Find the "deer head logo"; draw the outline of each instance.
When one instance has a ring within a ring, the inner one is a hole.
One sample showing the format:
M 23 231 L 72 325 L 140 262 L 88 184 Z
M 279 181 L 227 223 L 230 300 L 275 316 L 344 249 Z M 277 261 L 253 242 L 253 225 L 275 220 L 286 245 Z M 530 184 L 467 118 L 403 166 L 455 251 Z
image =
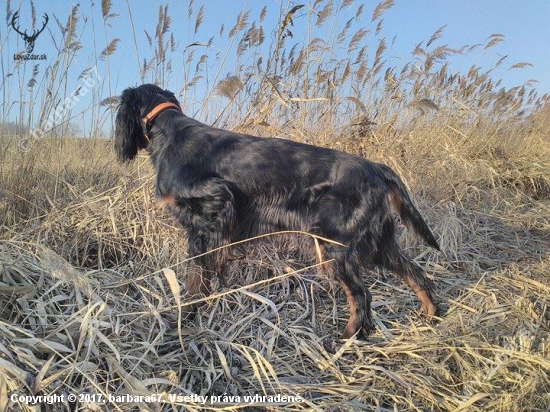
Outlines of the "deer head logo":
M 17 33 L 21 35 L 25 43 L 27 53 L 32 53 L 34 48 L 34 43 L 39 34 L 44 30 L 49 20 L 48 16 L 45 12 L 44 16 L 45 20 L 43 26 L 40 30 L 33 30 L 33 34 L 29 36 L 26 29 L 23 33 L 20 30 L 17 22 L 19 17 L 19 12 L 15 12 L 11 22 L 12 26 Z

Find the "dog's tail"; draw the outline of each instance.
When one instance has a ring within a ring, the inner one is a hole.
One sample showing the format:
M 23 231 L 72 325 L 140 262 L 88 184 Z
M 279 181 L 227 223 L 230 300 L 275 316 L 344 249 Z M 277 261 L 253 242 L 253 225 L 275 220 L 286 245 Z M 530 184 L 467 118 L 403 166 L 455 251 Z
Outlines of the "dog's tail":
M 412 202 L 404 184 L 398 176 L 387 166 L 381 165 L 383 169 L 383 173 L 384 179 L 390 190 L 388 197 L 390 203 L 398 213 L 407 227 L 421 236 L 424 241 L 430 246 L 437 250 L 440 250 L 440 246 L 422 216 Z

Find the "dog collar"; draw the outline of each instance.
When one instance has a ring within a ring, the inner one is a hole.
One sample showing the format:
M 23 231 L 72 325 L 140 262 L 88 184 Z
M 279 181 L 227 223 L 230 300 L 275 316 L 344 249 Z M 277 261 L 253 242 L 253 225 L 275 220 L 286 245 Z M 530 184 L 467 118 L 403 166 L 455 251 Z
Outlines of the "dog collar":
M 166 109 L 171 108 L 178 109 L 176 110 L 181 111 L 181 108 L 177 105 L 173 103 L 169 102 L 164 102 L 154 107 L 147 115 L 142 118 L 142 122 L 143 134 L 147 141 L 149 140 L 148 132 L 152 122 L 160 113 Z

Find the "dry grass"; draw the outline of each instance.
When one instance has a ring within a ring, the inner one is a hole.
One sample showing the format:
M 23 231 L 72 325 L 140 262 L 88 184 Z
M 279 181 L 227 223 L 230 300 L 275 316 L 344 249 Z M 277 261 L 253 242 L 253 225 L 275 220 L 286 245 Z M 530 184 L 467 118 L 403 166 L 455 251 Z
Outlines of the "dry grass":
M 485 53 L 503 40 L 500 34 L 489 36 L 485 45 L 453 49 L 440 44 L 443 28 L 414 50 L 414 63 L 389 68 L 381 17 L 394 2 L 386 0 L 370 12 L 350 1 L 334 2 L 329 0 L 281 11 L 278 28 L 265 27 L 265 8 L 257 19 L 245 10 L 218 32 L 231 43 L 219 56 L 210 46 L 218 40 L 198 41 L 207 19 L 204 6 L 189 5 L 189 31 L 198 38 L 183 51 L 175 46 L 168 7 L 160 7 L 157 26 L 145 30 L 152 56 L 137 56 L 140 76 L 178 92 L 185 106 L 210 121 L 260 135 L 275 135 L 352 152 L 389 165 L 403 177 L 442 245 L 443 254 L 427 249 L 403 231 L 399 238 L 405 250 L 425 267 L 435 282 L 441 314 L 439 320 L 428 323 L 415 312 L 417 303 L 413 293 L 388 272 L 365 274 L 364 280 L 372 292 L 377 329 L 367 341 L 337 341 L 347 319 L 345 296 L 318 266 L 327 266 L 295 245 L 316 245 L 307 234 L 279 235 L 231 246 L 230 289 L 215 283 L 195 322 L 181 319 L 186 303 L 185 274 L 193 268 L 181 229 L 153 197 L 153 173 L 145 156 L 129 167 L 115 164 L 111 141 L 104 139 L 46 138 L 32 141 L 28 153 L 17 148 L 25 133 L 1 125 L 0 146 L 0 410 L 229 410 L 418 411 L 548 411 L 550 406 L 550 120 L 547 95 L 540 97 L 527 85 L 505 90 L 491 73 L 474 66 L 466 73 L 453 73 L 445 58 L 483 48 Z M 67 46 L 48 72 L 51 79 L 42 80 L 62 101 L 68 80 L 64 66 L 81 50 L 73 39 L 81 30 L 74 7 L 62 34 Z M 77 394 L 90 402 L 31 405 L 11 400 L 11 395 Z M 133 403 L 119 399 L 104 405 L 92 402 L 101 396 L 162 394 L 162 402 Z M 110 40 L 106 33 L 104 51 L 93 59 L 113 65 L 123 38 Z M 300 395 L 302 402 L 248 402 L 243 396 L 266 395 Z M 107 31 L 119 19 L 108 1 L 102 1 L 103 30 Z M 171 87 L 176 55 L 185 60 L 183 86 Z M 110 116 L 93 105 L 91 137 Z M 207 404 L 172 399 L 170 395 L 210 396 Z M 311 36 L 302 44 L 293 37 L 307 19 Z M 197 99 L 195 86 L 207 83 L 206 97 Z M 374 36 L 360 25 L 363 18 L 377 27 Z M 39 118 L 46 119 L 53 108 L 43 103 Z M 51 135 L 64 135 L 69 130 L 60 126 Z M 93 102 L 110 101 L 98 92 Z M 215 404 L 208 403 L 213 396 L 224 396 Z M 227 67 L 234 53 L 236 67 Z M 271 38 L 267 54 L 262 43 Z M 323 41 L 315 34 L 324 29 Z
M 0 325 L 2 340 L 0 404 L 27 409 L 21 403 L 10 403 L 6 394 L 163 394 L 163 403 L 149 403 L 152 410 L 183 406 L 198 410 L 204 405 L 169 401 L 169 394 L 221 396 L 292 394 L 303 397 L 303 403 L 286 404 L 232 403 L 227 399 L 207 408 L 295 410 L 545 410 L 550 403 L 550 322 L 548 270 L 550 266 L 550 213 L 547 194 L 526 183 L 537 177 L 548 181 L 548 165 L 529 157 L 516 146 L 512 154 L 474 158 L 468 149 L 451 146 L 452 139 L 424 137 L 426 145 L 448 146 L 447 152 L 429 151 L 430 161 L 418 154 L 428 149 L 417 144 L 412 154 L 388 157 L 388 146 L 372 150 L 375 158 L 382 157 L 406 177 L 419 204 L 441 241 L 445 254 L 428 251 L 403 234 L 402 240 L 409 253 L 421 260 L 435 280 L 442 314 L 438 322 L 427 324 L 415 313 L 415 296 L 390 273 L 365 274 L 365 281 L 373 293 L 377 330 L 368 341 L 335 341 L 346 322 L 345 298 L 331 280 L 315 274 L 316 257 L 301 256 L 285 237 L 231 248 L 238 257 L 228 271 L 234 288 L 227 290 L 217 285 L 195 322 L 181 321 L 179 314 L 185 302 L 185 270 L 192 270 L 185 255 L 183 235 L 173 220 L 154 200 L 152 174 L 145 157 L 130 168 L 121 168 L 104 181 L 80 170 L 72 173 L 85 181 L 68 183 L 70 166 L 74 166 L 75 146 L 65 142 L 65 151 L 51 150 L 50 155 L 67 159 L 64 167 L 55 166 L 63 178 L 44 180 L 41 193 L 65 192 L 57 201 L 45 202 L 29 191 L 27 202 L 35 202 L 26 219 L 7 225 L 0 247 L 1 265 L 0 292 L 3 301 Z M 100 142 L 90 141 L 86 146 L 89 161 L 113 161 Z M 3 186 L 3 207 L 12 217 L 21 203 L 9 203 L 14 190 Z M 109 406 L 115 410 L 132 410 L 132 403 L 114 402 Z M 26 186 L 44 172 L 33 168 L 34 175 L 27 175 Z M 45 165 L 53 165 L 46 153 L 41 154 Z M 314 245 L 306 236 L 298 242 Z M 346 148 L 346 140 L 334 144 Z M 7 184 L 21 185 L 17 178 Z M 523 145 L 526 152 L 534 141 Z

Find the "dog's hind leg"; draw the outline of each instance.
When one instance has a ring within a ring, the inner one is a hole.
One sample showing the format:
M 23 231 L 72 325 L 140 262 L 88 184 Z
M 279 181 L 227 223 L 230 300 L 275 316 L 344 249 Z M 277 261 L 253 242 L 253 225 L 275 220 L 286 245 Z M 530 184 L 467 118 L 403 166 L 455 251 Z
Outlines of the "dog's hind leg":
M 426 277 L 425 271 L 418 265 L 400 252 L 399 254 L 388 268 L 403 278 L 405 282 L 417 296 L 420 302 L 420 308 L 423 314 L 430 316 L 436 315 L 437 309 L 434 303 L 433 296 L 433 288 L 432 281 Z
M 335 259 L 334 270 L 335 277 L 339 282 L 345 292 L 349 307 L 350 315 L 346 326 L 341 338 L 346 339 L 352 337 L 357 331 L 359 338 L 366 339 L 373 328 L 373 324 L 370 304 L 372 300 L 372 296 L 363 281 L 357 252 L 351 247 L 345 250 L 339 250 L 330 247 L 326 247 L 327 257 Z
M 383 241 L 376 253 L 376 263 L 395 273 L 400 276 L 416 295 L 420 302 L 420 309 L 426 315 L 431 316 L 435 315 L 437 310 L 433 298 L 433 283 L 426 275 L 424 270 L 415 262 L 405 256 L 398 244 L 395 235 L 395 228 L 392 219 L 388 219 L 384 222 L 383 229 Z

